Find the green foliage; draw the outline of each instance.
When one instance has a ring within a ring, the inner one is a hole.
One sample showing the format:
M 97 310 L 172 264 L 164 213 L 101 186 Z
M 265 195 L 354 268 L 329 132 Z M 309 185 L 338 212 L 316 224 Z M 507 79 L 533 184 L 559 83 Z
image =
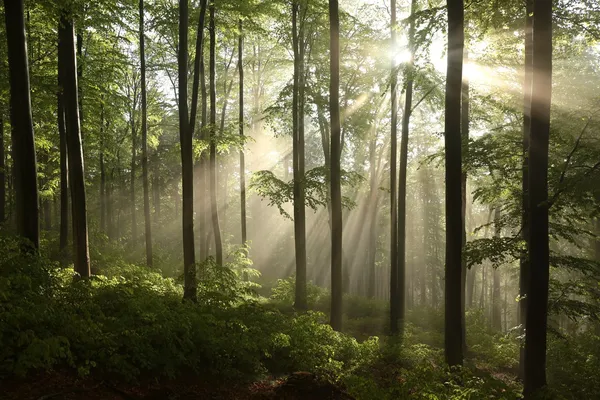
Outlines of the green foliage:
M 548 367 L 547 371 L 548 381 L 556 398 L 561 400 L 566 399 L 577 399 L 594 398 L 600 391 L 600 378 L 597 372 L 600 367 L 600 336 L 595 335 L 590 332 L 576 335 L 563 337 L 549 336 L 548 356 Z
M 270 299 L 282 305 L 287 306 L 293 305 L 295 298 L 295 276 L 284 279 L 278 279 L 276 285 L 271 290 Z M 315 285 L 311 282 L 307 282 L 307 303 L 309 307 L 314 309 L 318 303 L 322 302 L 322 299 L 328 296 L 327 291 Z

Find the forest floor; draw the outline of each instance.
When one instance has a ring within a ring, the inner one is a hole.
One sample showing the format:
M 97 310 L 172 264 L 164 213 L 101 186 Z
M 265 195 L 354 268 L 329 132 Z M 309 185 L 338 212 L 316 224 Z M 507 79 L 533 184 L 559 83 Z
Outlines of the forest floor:
M 107 381 L 101 381 L 91 378 L 77 378 L 71 375 L 54 372 L 23 380 L 0 381 L 0 399 L 5 400 L 201 400 L 215 400 L 219 399 L 228 400 L 240 399 L 257 400 L 272 400 L 276 399 L 293 400 L 327 400 L 352 400 L 352 397 L 346 394 L 339 389 L 327 383 L 317 382 L 312 374 L 300 372 L 293 374 L 287 378 L 273 378 L 248 383 L 222 382 L 204 380 L 200 377 L 184 377 L 170 380 L 164 379 L 149 379 L 133 384 L 112 384 Z

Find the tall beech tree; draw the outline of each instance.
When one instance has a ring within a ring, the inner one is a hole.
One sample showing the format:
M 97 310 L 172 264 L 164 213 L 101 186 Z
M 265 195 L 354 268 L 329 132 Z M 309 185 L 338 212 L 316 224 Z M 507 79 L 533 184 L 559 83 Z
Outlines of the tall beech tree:
M 139 0 L 139 33 L 141 84 L 141 123 L 142 157 L 142 174 L 143 186 L 144 208 L 145 236 L 146 262 L 147 266 L 153 266 L 152 245 L 152 224 L 150 212 L 149 186 L 148 169 L 147 118 L 147 101 L 146 78 L 145 45 L 144 20 L 144 0 Z
M 239 130 L 239 134 L 242 139 L 244 138 L 244 77 L 243 54 L 244 45 L 243 28 L 243 20 L 240 18 L 238 26 L 239 30 L 238 47 L 239 88 L 239 114 L 238 118 Z M 240 205 L 241 227 L 241 237 L 243 246 L 247 244 L 247 231 L 246 208 L 246 173 L 244 149 L 242 148 L 239 153 L 240 161 L 240 167 L 239 171 L 240 177 Z
M 63 94 L 65 115 L 69 181 L 71 199 L 73 235 L 74 261 L 75 270 L 83 279 L 91 275 L 90 266 L 87 217 L 84 166 L 80 125 L 78 97 L 77 62 L 75 48 L 73 17 L 70 10 L 63 9 L 60 16 L 59 39 L 59 57 L 61 80 L 63 87 Z
M 10 88 L 10 108 L 11 134 L 13 150 L 15 199 L 16 205 L 17 229 L 20 235 L 31 243 L 35 249 L 39 249 L 39 207 L 37 177 L 37 167 L 30 93 L 29 70 L 24 20 L 24 4 L 22 0 L 4 0 Z
M 341 167 L 341 137 L 340 104 L 339 92 L 340 88 L 340 50 L 339 39 L 340 29 L 338 0 L 329 0 L 330 38 L 330 107 L 331 129 L 331 190 L 331 206 L 332 210 L 331 237 L 332 242 L 331 259 L 331 310 L 330 323 L 333 329 L 338 331 L 342 331 L 342 263 L 343 259 L 342 246 L 342 236 L 343 232 L 342 223 Z
M 549 276 L 548 171 L 551 100 L 552 96 L 552 4 L 552 0 L 534 0 L 533 4 L 532 81 L 528 187 L 527 193 L 529 197 L 529 272 L 527 296 L 526 339 L 524 361 L 524 394 L 526 399 L 534 398 L 537 392 L 546 385 L 546 361 Z
M 5 223 L 6 215 L 6 178 L 5 171 L 6 167 L 5 162 L 5 156 L 4 133 L 4 119 L 2 106 L 0 103 L 0 226 Z
M 292 0 L 292 41 L 294 65 L 292 96 L 292 145 L 293 167 L 293 196 L 294 218 L 294 235 L 296 276 L 295 297 L 294 308 L 301 311 L 308 309 L 307 298 L 307 269 L 306 236 L 305 195 L 304 180 L 305 171 L 304 116 L 304 56 L 305 52 L 304 33 L 305 26 L 304 21 L 306 2 L 302 0 Z
M 406 201 L 407 194 L 406 192 L 407 178 L 408 150 L 410 119 L 413 105 L 414 65 L 413 59 L 414 55 L 415 29 L 415 17 L 410 19 L 408 36 L 410 57 L 405 69 L 406 83 L 404 110 L 402 121 L 399 178 L 398 189 L 398 245 L 397 249 L 398 265 L 398 309 L 399 333 L 402 334 L 404 329 L 406 286 Z M 415 16 L 417 3 L 416 0 L 411 0 L 411 16 Z
M 398 285 L 398 216 L 396 184 L 397 178 L 397 130 L 398 118 L 397 113 L 398 109 L 397 98 L 397 69 L 394 58 L 392 65 L 390 82 L 391 92 L 391 145 L 390 168 L 390 329 L 393 334 L 398 334 L 398 329 L 399 309 L 400 303 Z M 396 0 L 391 0 L 391 38 L 392 54 L 396 51 L 397 41 L 397 11 Z
M 521 234 L 526 247 L 520 258 L 519 289 L 519 306 L 518 310 L 519 322 L 522 328 L 525 333 L 527 310 L 527 293 L 529 274 L 529 259 L 528 249 L 529 237 L 529 198 L 528 194 L 529 176 L 529 155 L 531 119 L 531 100 L 533 65 L 533 0 L 526 0 L 525 31 L 525 50 L 524 69 L 523 92 L 523 118 L 522 151 L 523 156 L 522 167 L 522 191 L 521 206 L 522 210 L 521 221 Z M 520 378 L 524 378 L 524 355 L 525 357 L 524 345 L 520 347 L 519 369 Z
M 61 80 L 62 70 L 62 64 L 59 58 L 58 65 L 58 82 L 57 103 L 57 120 L 59 136 L 60 178 L 60 223 L 59 232 L 59 250 L 61 254 L 61 261 L 66 262 L 65 253 L 68 244 L 69 204 L 68 167 L 67 142 L 64 103 L 64 97 Z M 58 32 L 61 29 L 59 22 Z M 59 41 L 59 49 L 62 47 Z
M 217 187 L 216 136 L 216 46 L 215 3 L 211 2 L 209 7 L 210 11 L 210 24 L 209 28 L 210 36 L 210 58 L 209 62 L 210 98 L 210 141 L 209 150 L 210 154 L 209 165 L 210 198 L 211 208 L 212 230 L 214 235 L 217 264 L 223 265 L 223 250 L 217 200 Z
M 188 103 L 188 29 L 189 21 L 188 0 L 179 0 L 179 37 L 178 60 L 179 92 L 179 123 L 182 169 L 182 190 L 183 194 L 182 215 L 183 237 L 184 267 L 184 299 L 193 301 L 197 300 L 197 287 L 194 232 L 194 220 L 193 197 L 194 184 L 193 177 L 194 172 L 192 135 L 189 122 Z
M 451 366 L 463 364 L 462 320 L 463 316 L 461 302 L 462 280 L 462 224 L 461 220 L 462 208 L 462 201 L 461 176 L 462 172 L 461 129 L 461 102 L 464 40 L 464 0 L 449 0 L 447 5 L 448 11 L 448 48 L 445 101 L 445 163 L 446 185 L 446 260 L 445 283 L 445 354 L 446 362 Z

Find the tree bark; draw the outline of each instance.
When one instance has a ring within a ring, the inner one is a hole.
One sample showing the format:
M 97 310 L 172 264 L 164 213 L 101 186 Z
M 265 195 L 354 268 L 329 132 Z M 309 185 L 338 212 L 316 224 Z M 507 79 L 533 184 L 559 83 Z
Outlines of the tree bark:
M 4 132 L 4 127 L 3 110 L 0 106 L 0 226 L 4 224 L 6 217 L 5 208 L 6 210 L 6 190 L 5 167 L 5 155 Z
M 411 54 L 411 58 L 406 67 L 406 94 L 402 122 L 399 179 L 398 196 L 398 279 L 398 308 L 399 334 L 402 335 L 404 331 L 404 325 L 406 294 L 406 194 L 408 147 L 410 120 L 412 107 L 413 93 L 413 64 L 414 48 L 415 20 L 411 17 L 409 29 L 409 50 Z M 411 0 L 411 15 L 415 16 L 416 8 L 416 0 Z
M 58 66 L 58 83 L 59 89 L 57 93 L 57 113 L 58 119 L 57 121 L 59 134 L 60 158 L 60 218 L 59 249 L 61 256 L 61 261 L 63 264 L 66 260 L 65 254 L 68 242 L 69 206 L 69 198 L 67 144 L 65 120 L 64 99 L 63 89 L 61 76 L 62 74 L 62 64 L 59 59 Z M 60 23 L 59 28 L 60 31 Z
M 531 107 L 531 125 L 529 155 L 529 224 L 530 228 L 529 243 L 529 261 L 530 275 L 536 279 L 528 279 L 527 301 L 524 394 L 526 399 L 534 397 L 536 392 L 546 385 L 546 356 L 549 277 L 549 238 L 548 215 L 548 156 L 550 125 L 550 115 L 552 91 L 552 0 L 534 0 L 533 27 L 533 65 Z
M 376 164 L 376 138 L 373 138 L 370 143 L 369 148 L 369 173 L 370 177 L 369 200 L 370 215 L 369 222 L 369 238 L 368 263 L 368 282 L 367 297 L 374 298 L 376 294 L 376 260 L 377 238 L 377 219 L 378 189 L 378 184 Z M 376 127 L 374 131 L 375 135 L 377 132 Z
M 101 102 L 100 125 L 100 153 L 99 157 L 100 169 L 100 229 L 102 233 L 106 233 L 106 175 L 105 171 L 104 150 L 104 109 L 103 96 L 101 96 Z
M 461 131 L 462 145 L 465 155 L 468 151 L 469 139 L 470 105 L 470 96 L 469 77 L 463 74 L 462 82 L 461 113 Z M 465 319 L 467 280 L 468 269 L 467 268 L 466 259 L 462 259 L 461 289 L 461 312 L 463 316 L 461 329 L 462 331 L 463 350 L 465 353 L 467 349 L 466 338 L 466 323 Z M 461 214 L 462 236 L 462 251 L 464 252 L 467 241 L 466 216 L 467 194 L 467 175 L 466 168 L 463 164 L 461 175 L 461 193 L 462 199 Z M 463 57 L 463 63 L 468 62 L 468 52 L 465 47 Z M 471 285 L 471 300 L 472 298 L 472 287 Z
M 188 23 L 189 19 L 188 0 L 179 0 L 179 47 L 178 64 L 179 86 L 179 122 L 182 165 L 182 190 L 183 194 L 182 215 L 184 266 L 184 300 L 197 301 L 197 285 L 193 219 L 194 219 L 193 200 L 194 183 L 193 178 L 193 147 L 188 108 Z
M 90 276 L 90 267 L 88 233 L 83 155 L 81 137 L 78 101 L 77 61 L 75 54 L 74 29 L 72 17 L 67 9 L 61 11 L 61 25 L 59 31 L 59 56 L 62 61 L 62 73 L 61 80 L 64 86 L 65 114 L 69 180 L 71 195 L 74 257 L 75 270 L 83 279 Z
M 195 131 L 198 103 L 198 98 L 201 91 L 201 122 L 200 139 L 206 139 L 206 134 L 205 130 L 207 114 L 207 101 L 205 75 L 204 54 L 204 34 L 207 4 L 207 0 L 202 0 L 200 4 L 200 13 L 198 22 L 194 66 L 194 77 L 192 93 L 192 108 L 190 118 L 190 127 L 193 136 Z M 206 164 L 206 152 L 202 151 L 198 162 L 197 175 L 196 200 L 198 208 L 196 213 L 197 219 L 197 228 L 200 239 L 199 247 L 200 259 L 203 260 L 208 257 L 208 247 L 205 240 L 207 229 L 207 206 L 206 175 L 207 171 Z
M 393 60 L 391 72 L 391 146 L 390 173 L 390 207 L 391 211 L 390 220 L 390 258 L 391 262 L 390 271 L 390 330 L 393 335 L 398 334 L 399 303 L 398 282 L 398 213 L 396 188 L 397 162 L 397 72 L 395 62 Z M 391 0 L 391 39 L 392 53 L 396 50 L 397 42 L 396 0 Z
M 341 189 L 341 131 L 339 97 L 340 52 L 339 43 L 339 7 L 338 0 L 329 0 L 330 38 L 330 107 L 331 129 L 331 188 L 332 220 L 331 237 L 332 241 L 331 262 L 331 327 L 337 331 L 342 331 L 342 295 L 343 291 L 342 284 L 342 212 Z
M 529 174 L 529 146 L 531 122 L 531 93 L 532 89 L 533 59 L 533 20 L 532 16 L 533 10 L 533 0 L 527 0 L 526 5 L 525 36 L 525 49 L 523 95 L 523 139 L 522 184 L 522 191 L 521 206 L 522 210 L 521 221 L 521 234 L 525 244 L 525 249 L 520 259 L 519 290 L 519 302 L 518 307 L 519 323 L 521 326 L 521 332 L 525 333 L 527 310 L 527 301 L 526 297 L 529 277 L 529 256 L 528 252 L 529 234 L 529 198 L 528 194 Z M 524 365 L 525 349 L 522 345 L 520 349 L 519 373 L 522 380 L 524 377 Z
M 216 263 L 223 266 L 223 249 L 218 211 L 217 194 L 217 179 L 216 156 L 216 39 L 215 16 L 215 8 L 214 1 L 210 3 L 210 59 L 209 63 L 210 75 L 210 159 L 210 177 L 209 175 L 210 188 L 211 212 L 216 254 Z
M 304 311 L 308 309 L 306 287 L 307 266 L 306 255 L 306 234 L 304 176 L 304 136 L 301 127 L 301 121 L 304 117 L 301 87 L 304 73 L 302 57 L 304 53 L 303 49 L 304 45 L 303 39 L 304 21 L 298 19 L 302 14 L 302 8 L 299 0 L 292 0 L 292 31 L 294 62 L 293 93 L 292 105 L 293 119 L 293 133 L 293 182 L 294 232 L 296 275 L 294 309 Z
M 139 36 L 140 46 L 141 78 L 141 114 L 142 142 L 142 175 L 143 185 L 144 207 L 145 233 L 146 262 L 147 266 L 152 267 L 153 263 L 152 246 L 152 224 L 150 212 L 149 186 L 148 169 L 147 129 L 147 102 L 146 79 L 145 46 L 144 21 L 144 0 L 139 0 Z
M 238 55 L 239 77 L 239 134 L 242 139 L 244 138 L 244 78 L 243 55 L 243 22 L 241 18 L 239 21 L 239 32 Z M 241 232 L 242 244 L 244 247 L 247 243 L 246 203 L 246 199 L 245 158 L 243 147 L 240 151 L 240 168 L 239 172 L 240 176 L 240 198 Z
M 463 359 L 462 321 L 463 317 L 461 302 L 462 274 L 462 224 L 461 220 L 462 204 L 461 175 L 462 171 L 461 130 L 461 103 L 464 36 L 464 5 L 463 0 L 448 0 L 448 62 L 446 82 L 445 108 L 446 200 L 446 255 L 445 300 L 445 354 L 446 362 L 451 366 L 462 365 Z
M 31 105 L 27 49 L 24 22 L 24 5 L 22 0 L 4 0 L 7 39 L 10 89 L 11 121 L 11 133 L 13 149 L 13 164 L 17 224 L 17 230 L 20 236 L 28 240 L 35 250 L 39 249 L 39 207 L 37 181 L 37 168 Z
M 502 331 L 501 301 L 500 284 L 500 273 L 497 266 L 493 270 L 493 281 L 492 304 L 492 325 L 493 329 L 497 331 Z M 500 222 L 501 211 L 499 205 L 495 209 L 494 224 L 495 222 L 495 237 L 500 239 L 501 235 L 501 231 Z

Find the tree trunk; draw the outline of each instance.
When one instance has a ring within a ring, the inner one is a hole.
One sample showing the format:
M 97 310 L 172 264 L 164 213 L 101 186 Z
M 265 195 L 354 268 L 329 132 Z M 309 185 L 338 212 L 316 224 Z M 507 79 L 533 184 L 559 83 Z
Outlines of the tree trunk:
M 62 61 L 62 73 L 61 80 L 64 86 L 65 115 L 68 162 L 69 182 L 71 193 L 74 257 L 75 271 L 83 278 L 90 277 L 90 267 L 86 202 L 83 153 L 82 149 L 78 101 L 77 63 L 75 54 L 74 30 L 72 17 L 67 10 L 62 10 L 61 17 L 61 24 L 59 32 L 59 56 Z
M 5 209 L 6 207 L 6 190 L 5 167 L 5 156 L 4 133 L 4 127 L 3 110 L 0 105 L 0 227 L 4 224 L 6 217 Z
M 398 245 L 397 249 L 398 265 L 398 308 L 399 334 L 402 335 L 404 331 L 404 324 L 406 293 L 406 194 L 408 147 L 410 120 L 412 107 L 413 93 L 413 62 L 415 26 L 415 20 L 411 17 L 409 29 L 409 50 L 411 53 L 411 58 L 406 67 L 406 94 L 402 124 L 398 196 Z M 411 0 L 411 15 L 414 15 L 416 11 L 416 0 Z
M 99 157 L 100 169 L 100 229 L 102 233 L 106 233 L 106 176 L 105 172 L 104 151 L 104 109 L 103 96 L 101 96 L 101 102 L 100 125 L 100 153 Z
M 448 64 L 446 82 L 445 107 L 446 201 L 446 266 L 445 289 L 445 354 L 446 362 L 451 366 L 463 364 L 462 337 L 463 316 L 461 302 L 462 274 L 462 224 L 461 220 L 462 204 L 461 175 L 462 171 L 461 158 L 461 99 L 464 39 L 464 7 L 463 0 L 448 0 Z
M 67 148 L 67 144 L 65 120 L 64 97 L 62 86 L 62 66 L 59 59 L 58 66 L 58 83 L 59 89 L 57 93 L 57 109 L 59 138 L 60 154 L 60 222 L 59 245 L 59 249 L 61 256 L 61 262 L 66 262 L 66 254 L 68 239 L 68 229 L 69 219 L 68 215 L 69 201 L 69 197 Z
M 239 79 L 239 134 L 242 139 L 244 138 L 244 78 L 243 55 L 243 22 L 241 18 L 239 21 L 239 32 L 238 55 Z M 244 149 L 240 149 L 240 168 L 239 172 L 240 176 L 240 201 L 241 223 L 241 231 L 242 245 L 245 246 L 247 242 L 246 206 L 246 190 Z
M 201 91 L 202 95 L 201 102 L 202 105 L 200 139 L 206 139 L 206 134 L 205 130 L 207 113 L 206 89 L 204 57 L 204 33 L 207 4 L 207 0 L 202 0 L 200 4 L 200 13 L 198 22 L 196 44 L 194 66 L 194 77 L 192 93 L 192 108 L 190 118 L 190 127 L 193 136 L 195 131 L 199 92 Z M 205 260 L 208 256 L 208 247 L 205 243 L 204 237 L 206 236 L 207 228 L 206 223 L 207 219 L 206 182 L 206 174 L 207 170 L 205 160 L 206 156 L 206 152 L 202 152 L 198 162 L 197 175 L 196 200 L 198 208 L 196 213 L 197 217 L 197 228 L 200 239 L 199 247 L 200 259 Z
M 370 177 L 369 200 L 370 215 L 369 222 L 369 233 L 368 268 L 368 284 L 367 297 L 374 298 L 376 294 L 376 260 L 377 238 L 377 219 L 378 187 L 377 171 L 375 163 L 376 163 L 376 137 L 371 140 L 369 147 L 369 171 Z M 378 130 L 374 129 L 374 133 L 376 134 Z
M 493 268 L 493 281 L 492 304 L 492 325 L 493 329 L 497 331 L 502 331 L 501 301 L 500 284 L 500 273 L 498 267 Z M 495 227 L 495 237 L 500 239 L 501 235 L 501 231 L 500 222 L 501 211 L 499 205 L 495 209 L 495 215 L 494 219 Z
M 521 332 L 525 333 L 527 310 L 527 301 L 526 297 L 529 275 L 529 256 L 528 252 L 529 234 L 529 198 L 528 194 L 529 174 L 528 170 L 529 168 L 529 146 L 531 122 L 531 92 L 532 88 L 533 60 L 533 21 L 532 17 L 533 9 L 533 0 L 527 0 L 526 5 L 525 38 L 524 83 L 523 81 L 523 140 L 522 183 L 522 193 L 521 206 L 522 210 L 521 221 L 521 234 L 525 244 L 525 249 L 520 259 L 519 290 L 519 302 L 518 307 L 519 323 L 521 326 Z M 525 349 L 522 345 L 520 349 L 519 372 L 520 378 L 524 380 L 524 365 Z
M 331 129 L 331 188 L 332 220 L 331 237 L 332 241 L 331 262 L 331 316 L 330 323 L 333 329 L 338 331 L 342 331 L 342 235 L 343 231 L 342 226 L 341 175 L 341 136 L 339 94 L 340 55 L 339 40 L 339 9 L 338 0 L 329 0 L 330 38 L 330 107 Z
M 398 215 L 396 185 L 397 163 L 397 71 L 395 61 L 393 59 L 391 73 L 391 148 L 390 171 L 390 207 L 391 211 L 390 220 L 390 259 L 391 263 L 390 270 L 390 330 L 395 336 L 398 332 L 399 304 L 400 306 L 398 287 Z M 391 0 L 391 41 L 392 51 L 396 51 L 397 41 L 396 0 Z
M 184 300 L 197 301 L 197 284 L 193 220 L 194 216 L 193 205 L 193 193 L 194 189 L 193 172 L 193 147 L 188 110 L 188 23 L 189 19 L 188 6 L 188 0 L 179 0 L 179 50 L 178 63 L 179 85 L 179 122 L 182 165 L 182 189 L 183 195 L 182 218 L 184 264 Z
M 529 279 L 526 323 L 525 370 L 524 390 L 525 398 L 532 398 L 536 392 L 546 385 L 546 343 L 548 304 L 549 276 L 548 177 L 548 157 L 552 87 L 552 0 L 534 0 L 533 27 L 533 65 L 531 105 L 531 125 L 529 155 L 529 183 L 527 192 L 529 196 L 529 224 L 530 228 L 529 243 L 529 262 L 530 274 L 536 279 Z
M 304 176 L 304 136 L 301 127 L 301 121 L 305 117 L 302 106 L 303 102 L 301 94 L 302 77 L 304 73 L 302 57 L 304 44 L 302 40 L 303 34 L 303 21 L 298 21 L 298 16 L 302 15 L 299 0 L 292 0 L 292 30 L 294 59 L 293 96 L 292 102 L 293 122 L 293 190 L 295 259 L 296 267 L 295 299 L 294 306 L 297 311 L 307 311 L 306 277 L 307 273 L 306 248 L 305 201 L 305 194 L 303 182 Z
M 461 124 L 461 132 L 462 144 L 465 155 L 468 151 L 469 136 L 470 104 L 469 81 L 468 76 L 463 75 L 462 83 Z M 466 338 L 466 322 L 465 318 L 466 300 L 467 266 L 466 259 L 462 259 L 461 289 L 461 300 L 462 326 L 461 328 L 462 332 L 463 350 L 465 353 L 467 349 Z M 462 251 L 464 252 L 467 241 L 466 216 L 467 192 L 467 173 L 464 165 L 461 174 L 461 191 L 462 201 L 461 214 L 462 236 Z M 468 62 L 468 50 L 464 48 L 463 63 Z
M 216 254 L 216 261 L 218 265 L 223 265 L 223 250 L 218 212 L 217 193 L 217 179 L 216 156 L 216 40 L 215 17 L 215 6 L 211 1 L 210 8 L 210 63 L 209 67 L 210 71 L 210 173 L 209 179 L 210 181 L 210 189 L 211 211 Z
M 135 90 L 134 91 L 132 102 L 132 107 L 130 115 L 130 121 L 132 140 L 131 169 L 130 167 L 130 198 L 131 220 L 131 246 L 135 248 L 137 237 L 137 221 L 135 188 L 136 172 L 137 144 L 135 121 L 134 117 L 136 100 L 137 94 Z
M 145 234 L 146 262 L 147 266 L 152 267 L 153 263 L 152 248 L 152 224 L 150 212 L 149 186 L 148 169 L 147 131 L 147 103 L 146 80 L 145 45 L 144 22 L 144 0 L 139 0 L 139 36 L 140 46 L 141 78 L 141 105 L 142 151 L 142 175 L 143 185 L 144 207 Z
M 77 66 L 78 95 L 78 100 L 79 118 L 81 139 L 83 148 L 84 133 L 83 130 L 84 123 L 83 104 L 83 98 L 82 89 L 81 83 L 83 75 L 83 36 L 81 32 L 78 32 L 76 36 L 76 44 L 77 54 L 76 58 Z
M 27 49 L 24 22 L 24 6 L 22 0 L 4 0 L 10 85 L 11 124 L 12 128 L 11 133 L 13 149 L 13 168 L 15 181 L 17 228 L 19 235 L 28 240 L 35 249 L 39 249 L 39 209 L 37 179 L 37 169 L 31 104 Z

